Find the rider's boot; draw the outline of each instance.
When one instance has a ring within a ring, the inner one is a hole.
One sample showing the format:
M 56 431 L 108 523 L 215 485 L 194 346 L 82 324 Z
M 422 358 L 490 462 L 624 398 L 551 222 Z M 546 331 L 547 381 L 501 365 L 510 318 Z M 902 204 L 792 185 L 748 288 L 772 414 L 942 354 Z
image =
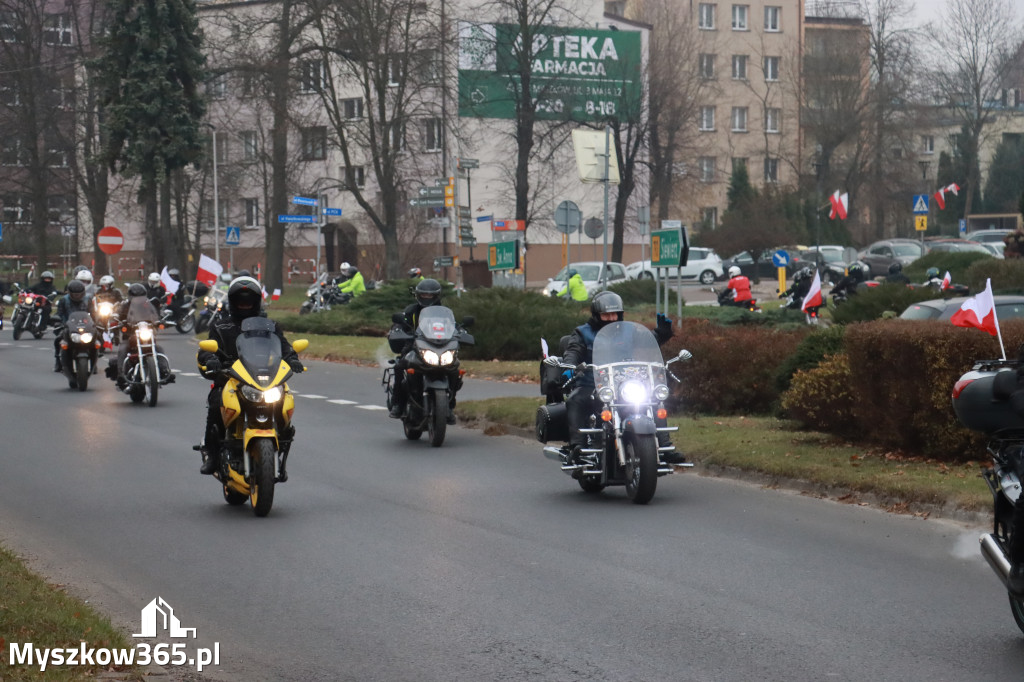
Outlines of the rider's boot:
M 207 424 L 206 433 L 201 451 L 206 455 L 200 470 L 202 475 L 211 475 L 219 469 L 221 444 L 220 435 L 216 426 L 212 424 Z
M 446 418 L 446 422 L 448 425 L 452 425 L 456 424 L 456 416 L 454 412 L 456 401 L 455 397 L 452 396 L 449 403 L 449 409 Z

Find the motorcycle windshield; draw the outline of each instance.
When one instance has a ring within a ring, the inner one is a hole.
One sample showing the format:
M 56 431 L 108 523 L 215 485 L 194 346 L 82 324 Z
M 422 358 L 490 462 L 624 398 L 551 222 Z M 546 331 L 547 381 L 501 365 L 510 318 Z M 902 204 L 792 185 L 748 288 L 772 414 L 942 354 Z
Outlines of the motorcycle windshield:
M 597 388 L 610 387 L 615 389 L 617 395 L 622 384 L 630 380 L 636 380 L 648 385 L 664 384 L 666 380 L 664 361 L 655 336 L 649 329 L 637 323 L 623 321 L 610 324 L 602 328 L 595 337 L 592 356 L 595 367 L 594 376 Z
M 71 313 L 68 320 L 67 327 L 69 330 L 80 331 L 89 331 L 93 329 L 94 325 L 91 317 L 89 313 L 84 311 L 77 311 Z
M 236 342 L 236 349 L 243 366 L 252 378 L 262 386 L 267 387 L 276 376 L 280 366 L 282 355 L 280 339 L 274 332 L 275 326 L 274 321 L 261 317 L 253 317 L 243 320 L 240 334 Z
M 150 322 L 154 322 L 159 319 L 159 315 L 155 307 L 146 297 L 141 296 L 137 296 L 130 299 L 127 316 L 127 322 L 133 325 L 143 321 Z
M 421 310 L 417 330 L 419 335 L 433 343 L 443 343 L 452 339 L 456 331 L 456 325 L 454 315 L 451 310 L 443 306 L 430 306 Z

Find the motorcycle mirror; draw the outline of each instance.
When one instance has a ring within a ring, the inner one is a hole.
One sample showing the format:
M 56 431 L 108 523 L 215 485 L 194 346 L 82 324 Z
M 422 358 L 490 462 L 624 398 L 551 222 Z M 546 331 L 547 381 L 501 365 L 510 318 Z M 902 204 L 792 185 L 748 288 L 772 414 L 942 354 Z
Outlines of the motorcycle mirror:
M 682 349 L 677 356 L 677 360 L 682 361 L 688 360 L 692 358 L 692 353 L 686 349 Z
M 303 352 L 308 346 L 310 342 L 306 339 L 299 339 L 292 343 L 293 349 L 297 352 Z
M 202 350 L 209 352 L 217 352 L 219 346 L 217 341 L 207 339 L 199 342 L 199 345 Z
M 471 327 L 475 322 L 475 316 L 465 316 L 463 319 L 462 326 L 467 329 Z
M 12 297 L 8 295 L 4 295 L 2 301 L 3 299 L 3 302 L 8 304 L 12 303 Z
M 396 312 L 392 316 L 392 322 L 396 324 L 404 324 L 404 314 Z

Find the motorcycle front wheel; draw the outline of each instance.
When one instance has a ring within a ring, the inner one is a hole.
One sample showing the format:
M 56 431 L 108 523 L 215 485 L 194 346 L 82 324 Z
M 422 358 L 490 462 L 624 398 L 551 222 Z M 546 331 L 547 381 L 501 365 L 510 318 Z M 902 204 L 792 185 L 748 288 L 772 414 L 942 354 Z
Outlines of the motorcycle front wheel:
M 429 434 L 432 447 L 438 447 L 443 444 L 446 434 L 448 403 L 446 392 L 438 389 L 430 390 L 430 402 L 429 407 L 430 417 L 428 421 Z
M 159 381 L 159 376 L 156 363 L 152 357 L 144 358 L 146 378 L 145 387 L 145 396 L 148 406 L 155 407 L 158 401 Z
M 88 358 L 75 358 L 75 370 L 78 390 L 82 392 L 86 391 L 89 377 L 91 375 Z
M 255 516 L 264 517 L 268 515 L 273 504 L 275 477 L 275 462 L 276 452 L 274 442 L 266 438 L 257 438 L 250 441 L 249 453 L 252 463 L 252 475 L 253 479 L 250 485 L 250 500 Z
M 13 340 L 19 340 L 21 336 L 24 329 L 24 318 L 21 316 L 16 316 L 13 323 Z
M 626 487 L 627 496 L 636 504 L 647 504 L 655 493 L 657 478 L 657 442 L 654 435 L 633 433 L 624 439 Z
M 1015 598 L 1011 595 L 1008 595 L 1012 614 L 1019 629 L 1024 633 L 1024 600 Z
M 175 326 L 177 331 L 180 333 L 185 334 L 191 333 L 195 328 L 196 322 L 194 314 L 190 312 L 183 315 L 177 322 Z

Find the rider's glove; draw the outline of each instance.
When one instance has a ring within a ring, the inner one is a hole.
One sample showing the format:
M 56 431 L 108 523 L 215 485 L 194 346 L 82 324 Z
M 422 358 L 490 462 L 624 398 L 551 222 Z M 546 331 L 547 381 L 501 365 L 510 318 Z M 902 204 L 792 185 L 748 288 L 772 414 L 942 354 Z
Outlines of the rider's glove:
M 543 364 L 551 366 L 557 366 L 561 360 L 556 356 L 549 356 L 543 360 Z
M 218 357 L 213 357 L 207 361 L 205 367 L 205 371 L 209 373 L 215 373 L 220 371 L 221 367 L 221 363 Z
M 294 373 L 302 373 L 305 369 L 301 361 L 297 359 L 288 362 L 289 366 Z
M 671 330 L 672 326 L 672 320 L 663 313 L 657 313 L 657 327 Z

